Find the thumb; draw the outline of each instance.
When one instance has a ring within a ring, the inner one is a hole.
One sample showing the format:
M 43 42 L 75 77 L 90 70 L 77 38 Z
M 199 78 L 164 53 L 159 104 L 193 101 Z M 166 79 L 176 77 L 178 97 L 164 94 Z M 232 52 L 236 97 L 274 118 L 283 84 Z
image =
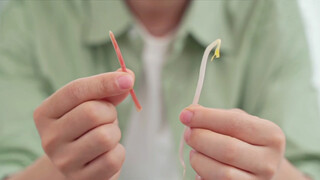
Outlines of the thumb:
M 122 102 L 129 94 L 129 92 L 127 92 L 120 95 L 114 96 L 113 96 L 103 99 L 107 101 L 108 101 L 114 105 L 116 106 Z M 132 75 L 134 82 L 135 80 L 135 76 L 134 72 L 128 69 L 127 70 L 130 75 Z M 123 72 L 121 68 L 120 68 L 115 72 Z

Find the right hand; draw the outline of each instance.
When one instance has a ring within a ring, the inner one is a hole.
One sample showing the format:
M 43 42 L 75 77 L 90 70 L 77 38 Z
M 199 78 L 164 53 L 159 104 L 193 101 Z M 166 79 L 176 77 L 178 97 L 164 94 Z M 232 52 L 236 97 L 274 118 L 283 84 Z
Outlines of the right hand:
M 86 78 L 83 78 L 73 81 L 60 89 L 43 102 L 34 112 L 34 120 L 41 138 L 43 149 L 56 168 L 69 179 L 80 180 L 106 180 L 118 176 L 125 157 L 125 149 L 119 142 L 121 137 L 121 133 L 117 123 L 117 112 L 115 106 L 125 99 L 134 83 L 134 75 L 130 70 L 130 73 L 120 72 L 120 69 L 116 72 L 106 73 Z

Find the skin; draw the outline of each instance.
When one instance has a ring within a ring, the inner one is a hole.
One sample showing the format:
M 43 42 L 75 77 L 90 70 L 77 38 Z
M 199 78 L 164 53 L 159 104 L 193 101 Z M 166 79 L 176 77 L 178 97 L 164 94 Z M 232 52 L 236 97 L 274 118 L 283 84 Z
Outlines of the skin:
M 34 120 L 40 135 L 43 148 L 46 154 L 24 170 L 12 176 L 9 180 L 44 180 L 97 180 L 118 179 L 119 173 L 125 157 L 125 150 L 119 142 L 121 135 L 120 129 L 117 125 L 117 112 L 115 108 L 128 94 L 134 83 L 134 76 L 133 72 L 126 73 L 119 71 L 106 73 L 73 81 L 61 88 L 42 103 L 34 112 Z M 272 122 L 255 117 L 239 110 L 226 110 L 207 108 L 199 106 L 191 106 L 182 111 L 180 118 L 183 123 L 190 128 L 185 133 L 186 142 L 194 149 L 190 154 L 191 165 L 198 174 L 196 179 L 216 180 L 225 179 L 284 180 L 282 179 L 298 180 L 307 179 L 284 158 L 285 138 L 280 128 Z M 190 0 L 165 0 L 161 1 L 155 0 L 127 0 L 126 2 L 133 13 L 153 36 L 163 36 L 177 27 Z M 122 79 L 121 87 L 117 79 L 126 75 L 128 79 Z M 188 120 L 186 118 L 189 110 L 194 116 Z
M 117 179 L 122 165 L 125 158 L 125 149 L 119 142 L 121 137 L 121 133 L 117 123 L 117 112 L 115 106 L 122 102 L 128 95 L 134 84 L 134 74 L 129 69 L 129 73 L 119 71 L 106 73 L 73 81 L 63 87 L 56 92 L 42 103 L 34 112 L 34 120 L 41 138 L 43 148 L 46 154 L 24 171 L 11 178 L 13 180 L 31 179 L 38 180 L 42 179 L 61 180 L 69 179 L 76 180 L 98 180 Z
M 194 149 L 190 152 L 190 161 L 191 165 L 198 175 L 196 179 L 214 180 L 227 179 L 266 180 L 278 180 L 285 179 L 298 180 L 309 179 L 291 165 L 284 157 L 285 145 L 285 136 L 280 128 L 275 124 L 270 121 L 254 116 L 248 114 L 243 111 L 237 109 L 229 110 L 208 108 L 197 105 L 191 105 L 182 111 L 180 115 L 181 122 L 188 127 L 184 134 L 184 137 L 188 145 Z

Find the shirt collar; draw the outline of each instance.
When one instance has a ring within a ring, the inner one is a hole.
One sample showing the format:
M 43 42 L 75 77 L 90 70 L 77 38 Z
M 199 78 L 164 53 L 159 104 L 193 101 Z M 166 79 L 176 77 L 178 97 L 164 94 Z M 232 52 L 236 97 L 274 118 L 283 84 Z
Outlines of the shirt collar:
M 184 17 L 180 28 L 178 32 L 178 38 L 184 39 L 189 35 L 193 37 L 198 43 L 205 47 L 216 39 L 221 38 L 223 43 L 221 49 L 221 51 L 229 50 L 232 46 L 231 39 L 233 38 L 230 34 L 230 28 L 226 22 L 228 20 L 224 13 L 222 7 L 223 4 L 219 1 L 208 4 L 201 3 L 200 1 L 192 1 Z M 109 41 L 108 33 L 109 29 L 113 31 L 116 37 L 128 32 L 134 21 L 124 1 L 121 0 L 117 1 L 90 1 L 90 13 L 86 23 L 86 30 L 84 36 L 85 43 L 91 45 L 97 45 L 105 43 Z

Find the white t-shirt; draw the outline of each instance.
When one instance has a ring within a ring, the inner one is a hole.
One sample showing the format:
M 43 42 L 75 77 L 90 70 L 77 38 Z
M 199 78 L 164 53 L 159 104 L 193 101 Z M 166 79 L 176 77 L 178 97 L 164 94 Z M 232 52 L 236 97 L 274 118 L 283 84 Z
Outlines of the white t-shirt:
M 140 112 L 136 112 L 134 106 L 127 130 L 124 135 L 124 145 L 126 149 L 126 159 L 122 169 L 120 179 L 129 180 L 176 180 L 181 179 L 178 169 L 177 156 L 175 155 L 172 134 L 164 115 L 161 86 L 162 68 L 169 52 L 169 47 L 173 38 L 173 34 L 159 38 L 151 36 L 142 26 L 137 26 L 131 30 L 134 31 L 131 35 L 136 35 L 140 34 L 143 38 L 144 42 L 144 48 L 142 54 L 143 67 L 144 71 L 140 92 L 138 96 L 144 109 Z

